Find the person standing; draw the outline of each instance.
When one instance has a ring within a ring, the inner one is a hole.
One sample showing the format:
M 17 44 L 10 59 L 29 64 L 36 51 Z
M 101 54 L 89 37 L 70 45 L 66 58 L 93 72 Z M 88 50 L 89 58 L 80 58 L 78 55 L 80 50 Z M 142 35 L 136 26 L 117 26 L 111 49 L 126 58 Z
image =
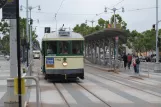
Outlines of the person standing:
M 137 74 L 139 74 L 139 69 L 140 61 L 138 55 L 136 58 L 136 64 Z
M 134 72 L 137 73 L 136 60 L 137 59 L 133 58 L 132 63 L 134 68 Z
M 128 52 L 127 60 L 128 58 L 128 68 L 130 69 L 131 64 L 132 60 L 132 54 L 131 56 Z
M 124 52 L 123 59 L 124 63 L 124 67 L 126 70 L 127 60 L 127 56 Z

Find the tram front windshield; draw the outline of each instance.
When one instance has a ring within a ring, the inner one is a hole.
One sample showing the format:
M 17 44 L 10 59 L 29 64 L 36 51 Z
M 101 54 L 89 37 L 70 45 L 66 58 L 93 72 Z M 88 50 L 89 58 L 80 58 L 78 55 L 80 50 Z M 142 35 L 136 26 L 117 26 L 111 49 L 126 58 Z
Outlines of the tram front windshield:
M 46 47 L 47 55 L 83 55 L 83 41 L 50 41 L 46 43 L 47 46 Z

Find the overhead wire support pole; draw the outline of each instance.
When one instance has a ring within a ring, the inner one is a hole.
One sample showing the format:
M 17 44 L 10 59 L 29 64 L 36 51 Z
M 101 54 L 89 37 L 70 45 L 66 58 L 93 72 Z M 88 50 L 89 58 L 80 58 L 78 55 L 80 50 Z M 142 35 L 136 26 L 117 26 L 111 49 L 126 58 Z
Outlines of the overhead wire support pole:
M 29 61 L 28 56 L 29 54 L 28 53 L 29 47 L 28 49 L 29 37 L 29 30 L 28 17 L 28 0 L 26 0 L 26 29 L 27 43 L 27 54 L 26 58 L 27 62 L 27 68 L 29 64 L 28 59 Z
M 20 29 L 19 16 L 19 0 L 17 0 L 16 3 L 16 12 L 17 26 L 17 55 L 18 69 L 18 95 L 19 103 L 19 107 L 22 107 L 21 91 L 21 67 L 20 62 L 21 64 L 20 59 Z
M 158 30 L 158 25 L 160 21 L 158 19 L 158 0 L 156 0 L 156 62 L 155 66 L 154 71 L 155 72 L 161 73 L 161 68 L 159 62 L 159 51 L 158 40 L 159 42 L 158 37 L 159 37 L 158 34 L 159 33 Z
M 122 12 L 124 12 L 124 8 L 123 7 L 119 9 L 113 8 L 111 9 L 107 7 L 105 7 L 105 11 L 103 12 L 107 12 L 107 9 L 112 10 L 114 13 L 114 28 L 116 28 L 116 11 L 122 9 Z M 118 38 L 116 34 L 115 37 L 115 43 L 116 55 L 113 55 L 117 57 L 115 57 L 115 68 L 117 64 L 118 67 L 118 63 L 116 63 L 116 60 L 118 62 Z

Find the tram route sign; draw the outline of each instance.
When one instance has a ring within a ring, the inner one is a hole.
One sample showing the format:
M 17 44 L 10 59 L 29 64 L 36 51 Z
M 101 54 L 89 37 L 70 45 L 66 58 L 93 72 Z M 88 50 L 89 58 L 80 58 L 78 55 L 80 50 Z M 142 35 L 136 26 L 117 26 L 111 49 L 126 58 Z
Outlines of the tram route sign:
M 7 0 L 0 0 L 0 8 L 4 8 L 2 7 L 5 6 L 7 2 Z
M 7 1 L 6 5 L 2 8 L 2 18 L 5 19 L 16 19 L 16 0 L 7 0 Z
M 50 57 L 47 57 L 46 60 L 46 67 L 49 68 L 54 68 L 54 58 Z

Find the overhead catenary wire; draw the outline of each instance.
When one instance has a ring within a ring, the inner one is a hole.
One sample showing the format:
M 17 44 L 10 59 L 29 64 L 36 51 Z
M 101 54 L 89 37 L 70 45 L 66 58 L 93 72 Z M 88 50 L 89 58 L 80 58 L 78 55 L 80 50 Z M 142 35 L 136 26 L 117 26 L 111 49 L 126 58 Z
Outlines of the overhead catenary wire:
M 114 7 L 118 5 L 124 1 L 125 0 L 122 0 L 120 1 L 116 4 L 111 7 Z
M 56 13 L 57 15 L 60 9 L 61 9 L 62 5 L 65 0 L 62 0 L 62 1 Z
M 157 8 L 155 7 L 148 7 L 146 8 L 145 6 L 145 8 L 131 9 L 125 11 L 127 12 L 136 11 L 147 10 Z M 86 13 L 82 14 L 76 13 L 77 14 L 73 13 L 61 13 L 58 15 L 97 15 L 93 13 L 90 13 L 92 14 Z M 32 11 L 32 12 L 40 14 L 48 14 L 53 15 L 53 13 L 51 12 L 42 12 Z M 21 11 L 24 12 L 26 11 Z M 110 13 L 112 13 L 111 11 Z M 119 11 L 118 10 L 118 12 L 119 12 Z

